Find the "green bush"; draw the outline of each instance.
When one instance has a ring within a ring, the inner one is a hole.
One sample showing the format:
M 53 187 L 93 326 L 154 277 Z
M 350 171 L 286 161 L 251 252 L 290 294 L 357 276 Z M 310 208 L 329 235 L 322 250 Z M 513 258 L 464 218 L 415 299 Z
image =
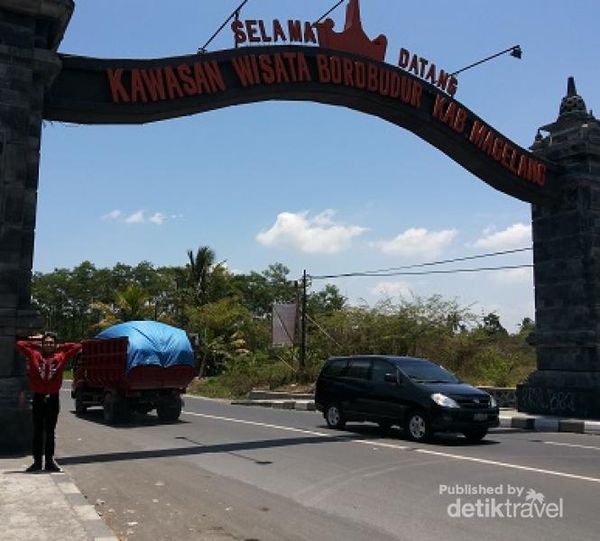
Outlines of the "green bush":
M 507 387 L 514 384 L 514 377 L 515 361 L 510 357 L 497 350 L 489 348 L 478 352 L 474 356 L 468 373 L 468 377 L 474 384 Z
M 295 373 L 289 365 L 282 361 L 272 359 L 265 354 L 258 353 L 253 355 L 242 355 L 227 361 L 225 369 L 221 375 L 211 378 L 206 378 L 194 386 L 193 392 L 207 396 L 233 398 L 241 398 L 246 396 L 253 388 L 260 387 L 272 389 L 295 382 Z

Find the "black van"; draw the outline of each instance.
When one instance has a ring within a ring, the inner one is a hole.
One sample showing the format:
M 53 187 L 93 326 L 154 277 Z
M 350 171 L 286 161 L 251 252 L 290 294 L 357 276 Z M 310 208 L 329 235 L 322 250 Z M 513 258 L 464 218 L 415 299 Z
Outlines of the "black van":
M 395 424 L 404 428 L 409 438 L 415 441 L 426 441 L 435 431 L 459 432 L 472 441 L 478 441 L 485 437 L 489 428 L 499 426 L 499 410 L 495 399 L 489 394 L 463 382 L 443 367 L 425 359 L 395 356 L 354 356 L 330 358 L 323 367 L 317 381 L 315 398 L 316 408 L 323 413 L 328 426 L 332 428 L 343 428 L 347 421 L 369 421 L 378 423 L 384 430 Z

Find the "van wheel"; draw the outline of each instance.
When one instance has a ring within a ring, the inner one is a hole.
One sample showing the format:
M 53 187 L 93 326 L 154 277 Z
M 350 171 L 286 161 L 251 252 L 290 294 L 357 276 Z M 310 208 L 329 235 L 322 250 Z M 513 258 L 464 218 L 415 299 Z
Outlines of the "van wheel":
M 343 429 L 346 423 L 346 421 L 344 417 L 340 405 L 333 403 L 335 404 L 330 404 L 325 408 L 324 415 L 327 424 L 329 428 L 339 429 Z
M 409 439 L 416 442 L 421 442 L 429 440 L 431 437 L 431 430 L 429 421 L 427 416 L 422 410 L 417 410 L 410 413 L 405 426 L 405 430 Z
M 482 440 L 487 434 L 488 430 L 486 427 L 482 429 L 475 429 L 467 431 L 463 433 L 467 440 L 471 442 L 478 442 Z

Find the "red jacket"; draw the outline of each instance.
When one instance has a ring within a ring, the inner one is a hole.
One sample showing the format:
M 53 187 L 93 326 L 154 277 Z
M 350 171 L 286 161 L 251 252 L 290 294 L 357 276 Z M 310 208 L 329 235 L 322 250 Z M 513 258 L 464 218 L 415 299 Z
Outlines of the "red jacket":
M 18 351 L 23 354 L 27 361 L 27 373 L 31 391 L 35 393 L 50 394 L 58 393 L 61 387 L 63 378 L 63 373 L 67 362 L 79 352 L 82 347 L 80 343 L 68 343 L 60 344 L 54 354 L 44 357 L 41 352 L 41 345 L 39 342 L 27 341 L 18 341 L 16 344 Z

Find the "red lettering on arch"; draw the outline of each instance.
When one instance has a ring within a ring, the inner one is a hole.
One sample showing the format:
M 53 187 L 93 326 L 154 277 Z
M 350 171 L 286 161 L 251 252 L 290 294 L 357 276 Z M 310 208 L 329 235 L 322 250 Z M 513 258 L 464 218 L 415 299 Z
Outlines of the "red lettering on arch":
M 317 70 L 318 74 L 319 82 L 324 83 L 331 83 L 331 73 L 329 67 L 329 61 L 327 56 L 320 54 L 316 54 L 317 66 Z
M 185 96 L 175 72 L 171 66 L 164 67 L 165 78 L 167 86 L 167 91 L 170 99 L 180 98 Z
M 166 98 L 166 94 L 163 77 L 161 69 L 157 68 L 156 69 L 146 70 L 142 70 L 141 73 L 143 81 L 152 101 L 165 100 Z
M 444 116 L 444 108 L 446 104 L 446 98 L 437 93 L 436 98 L 434 105 L 432 116 L 439 119 L 439 120 L 443 120 Z
M 114 103 L 118 103 L 122 102 L 129 103 L 131 99 L 122 82 L 123 73 L 123 69 L 119 68 L 114 70 L 111 69 L 107 69 L 107 74 L 109 82 L 112 99 Z
M 148 100 L 147 96 L 140 73 L 140 69 L 131 69 L 131 98 L 134 103 L 141 99 L 142 102 L 146 103 Z

